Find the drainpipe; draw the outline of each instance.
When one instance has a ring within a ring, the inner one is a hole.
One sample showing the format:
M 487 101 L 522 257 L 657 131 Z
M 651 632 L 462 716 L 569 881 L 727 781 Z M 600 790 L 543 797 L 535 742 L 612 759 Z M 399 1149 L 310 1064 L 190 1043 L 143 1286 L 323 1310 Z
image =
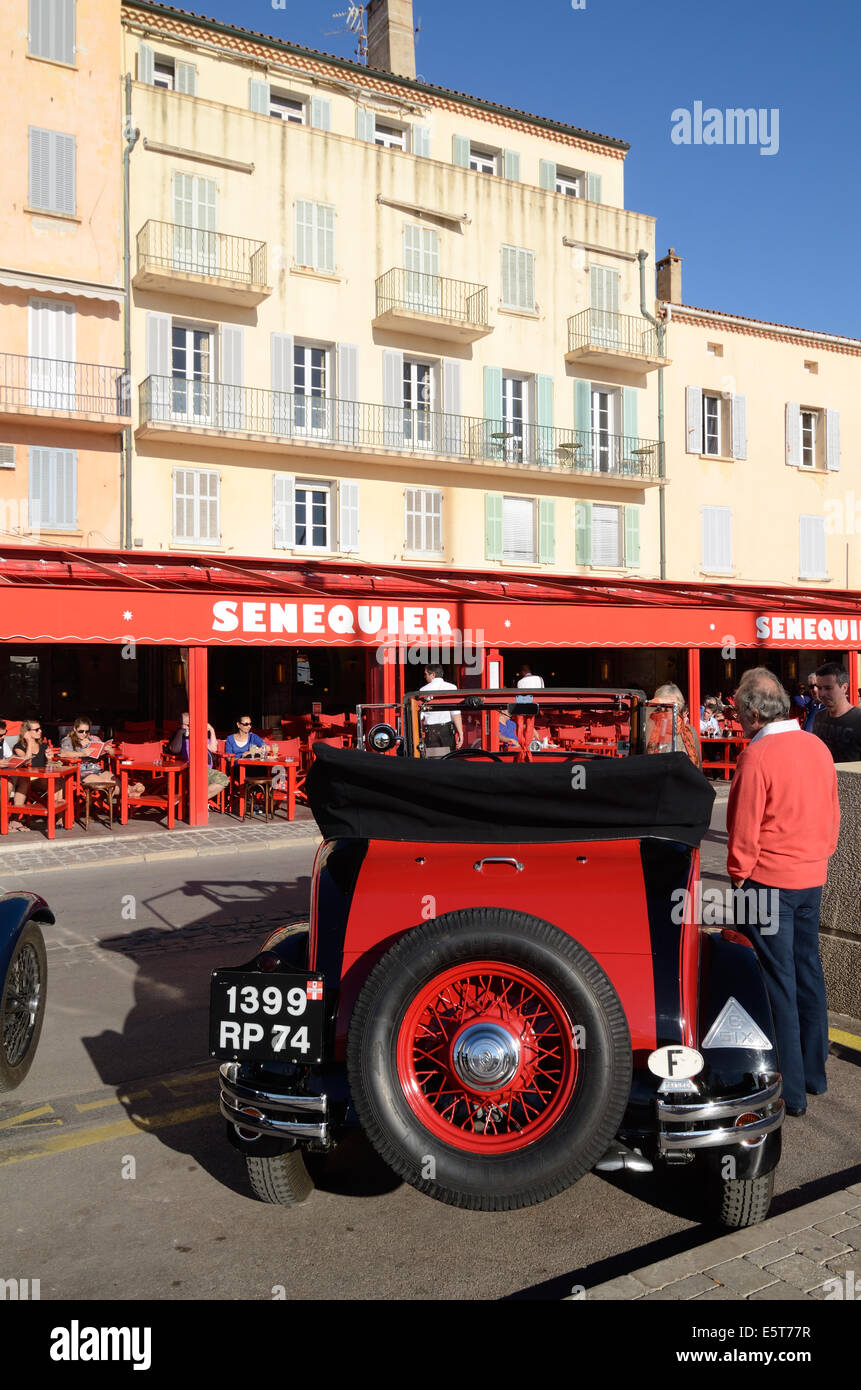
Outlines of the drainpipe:
M 664 368 L 658 367 L 658 430 L 659 452 L 659 529 L 660 577 L 666 579 L 666 526 L 665 503 L 664 419 Z M 639 259 L 641 314 L 656 327 L 658 353 L 659 357 L 664 357 L 664 343 L 665 327 L 663 322 L 655 318 L 646 307 L 645 269 L 648 252 L 640 249 L 637 254 Z
M 140 136 L 140 130 L 132 127 L 131 112 L 131 73 L 126 73 L 125 78 L 125 120 L 123 130 L 125 144 L 123 154 L 123 238 L 124 328 L 124 375 L 130 410 L 132 385 L 131 378 L 130 282 L 130 162 L 131 152 Z M 129 425 L 124 429 L 121 459 L 121 497 L 120 548 L 130 549 L 132 544 L 132 429 Z

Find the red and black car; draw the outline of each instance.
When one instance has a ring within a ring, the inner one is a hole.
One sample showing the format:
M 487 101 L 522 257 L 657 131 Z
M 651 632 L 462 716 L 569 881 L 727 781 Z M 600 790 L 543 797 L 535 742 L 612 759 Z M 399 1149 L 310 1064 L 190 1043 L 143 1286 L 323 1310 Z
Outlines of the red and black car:
M 308 797 L 324 839 L 314 865 L 310 924 L 273 932 L 252 961 L 213 974 L 210 1049 L 221 1061 L 221 1107 L 230 1141 L 245 1157 L 253 1190 L 264 1200 L 289 1205 L 306 1197 L 312 1186 L 303 1152 L 326 1152 L 356 1124 L 394 1172 L 428 1196 L 477 1211 L 515 1209 L 559 1194 L 589 1170 L 696 1165 L 705 1199 L 722 1224 L 743 1227 L 766 1217 L 780 1151 L 783 1103 L 769 1002 L 754 950 L 740 932 L 696 923 L 698 847 L 708 828 L 714 792 L 686 752 L 644 753 L 651 711 L 641 691 L 421 692 L 404 701 L 400 732 L 378 724 L 365 735 L 366 752 L 321 747 L 307 778 Z M 441 714 L 451 722 L 451 751 L 445 752 Z

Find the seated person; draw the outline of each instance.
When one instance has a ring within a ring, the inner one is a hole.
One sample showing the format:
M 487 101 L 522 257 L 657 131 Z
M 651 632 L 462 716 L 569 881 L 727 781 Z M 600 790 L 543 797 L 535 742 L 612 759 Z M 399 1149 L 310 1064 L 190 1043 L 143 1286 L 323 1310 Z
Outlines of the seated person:
M 722 731 L 718 718 L 717 700 L 710 696 L 705 702 L 700 722 L 700 732 L 702 736 L 719 737 Z
M 86 717 L 80 716 L 75 719 L 71 731 L 61 740 L 61 751 L 81 761 L 80 777 L 82 785 L 92 786 L 119 787 L 118 777 L 108 769 L 104 769 L 92 750 L 99 746 L 99 741 L 92 738 L 92 721 Z M 143 782 L 130 782 L 128 786 L 128 794 L 133 797 L 140 797 L 145 789 Z M 113 743 L 103 743 L 100 749 L 105 752 L 114 752 Z
M 32 768 L 45 768 L 47 761 L 47 742 L 42 733 L 41 720 L 24 720 L 21 725 L 19 736 L 13 750 L 13 757 L 26 759 Z M 28 800 L 44 797 L 49 785 L 47 779 L 23 779 L 16 779 L 13 801 L 13 806 L 23 806 Z M 24 825 L 19 817 L 9 823 L 9 830 L 24 830 Z M 62 788 L 57 788 L 54 794 L 55 802 L 63 803 L 65 793 Z
M 208 798 L 215 796 L 229 783 L 229 777 L 224 773 L 214 768 L 212 754 L 218 750 L 217 740 L 213 726 L 207 722 L 208 778 Z M 169 745 L 169 752 L 189 761 L 189 736 L 190 716 L 189 711 L 182 712 L 180 726 L 171 739 Z
M 652 708 L 646 719 L 646 754 L 684 750 L 696 767 L 701 768 L 701 759 L 697 739 L 688 721 L 687 705 L 680 688 L 671 682 L 657 687 L 651 705 L 670 705 L 676 708 Z
M 236 732 L 228 737 L 225 743 L 225 753 L 230 756 L 243 758 L 268 757 L 277 752 L 277 745 L 272 746 L 252 731 L 251 715 L 245 714 L 236 719 Z M 272 783 L 281 790 L 286 784 L 286 769 L 282 767 L 274 767 L 271 772 Z M 270 775 L 267 769 L 246 769 L 246 781 L 262 782 Z

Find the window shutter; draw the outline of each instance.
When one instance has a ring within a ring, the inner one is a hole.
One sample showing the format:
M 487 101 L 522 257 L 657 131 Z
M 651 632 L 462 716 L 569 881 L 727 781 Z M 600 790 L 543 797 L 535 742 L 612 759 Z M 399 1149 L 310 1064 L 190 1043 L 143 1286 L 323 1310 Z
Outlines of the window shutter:
M 425 126 L 417 125 L 412 127 L 412 151 L 414 155 L 421 157 L 430 157 L 430 126 Z
M 364 141 L 374 143 L 376 131 L 376 117 L 373 111 L 358 107 L 356 111 L 356 137 Z
M 552 191 L 556 191 L 557 167 L 556 162 L 550 160 L 542 159 L 540 162 L 539 175 L 540 187 L 546 190 Z
M 504 150 L 504 178 L 516 181 L 520 181 L 520 152 L 509 150 Z
M 387 349 L 383 353 L 384 436 L 384 443 L 389 447 L 396 447 L 403 441 L 404 369 L 403 352 Z
M 483 376 L 483 405 L 485 424 L 485 451 L 488 457 L 493 457 L 492 447 L 495 442 L 488 436 L 502 428 L 502 368 L 485 366 Z
M 624 562 L 626 567 L 638 567 L 640 563 L 640 507 L 635 505 L 626 505 L 625 510 L 625 549 Z
M 416 488 L 406 487 L 404 491 L 404 518 L 405 550 L 410 551 L 416 551 L 420 550 L 419 537 L 419 520 L 418 513 L 420 490 Z
M 575 504 L 575 562 L 579 565 L 590 565 L 592 560 L 591 532 L 592 510 L 592 502 L 580 501 Z
M 76 140 L 74 136 L 54 133 L 55 157 L 55 200 L 52 205 L 59 211 L 75 214 L 76 208 Z
M 457 166 L 465 168 L 469 168 L 470 156 L 470 141 L 468 137 L 457 135 L 453 135 L 453 152 L 452 157 L 453 163 Z
M 520 301 L 522 307 L 531 311 L 535 309 L 534 276 L 534 253 L 523 249 L 519 254 L 520 269 L 519 278 L 519 286 L 522 297 Z
M 819 579 L 827 577 L 826 554 L 825 518 L 821 516 L 801 515 L 800 520 L 800 578 Z
M 620 508 L 613 506 L 596 505 L 592 506 L 592 565 L 607 567 L 618 567 L 622 564 L 620 528 Z
M 503 554 L 503 498 L 502 494 L 486 493 L 485 498 L 485 559 L 493 561 L 501 561 Z
M 732 445 L 732 455 L 734 459 L 747 459 L 746 396 L 734 394 L 731 399 Z
M 786 462 L 788 466 L 801 466 L 801 415 L 799 403 L 786 403 Z
M 154 84 L 154 49 L 146 43 L 141 43 L 138 48 L 137 59 L 137 80 L 150 85 Z
M 190 518 L 187 514 L 186 481 L 186 470 L 180 469 L 174 469 L 173 476 L 173 535 L 175 540 L 182 540 L 191 534 L 192 524 Z
M 574 414 L 575 430 L 584 432 L 591 433 L 591 382 L 581 379 L 576 379 L 574 385 Z M 579 440 L 581 444 L 585 441 Z
M 313 266 L 314 248 L 314 221 L 313 204 L 303 200 L 297 200 L 295 206 L 295 262 L 297 266 Z
M 703 454 L 703 429 L 702 392 L 701 388 L 689 386 L 686 390 L 686 453 Z
M 731 528 L 731 509 L 726 507 L 704 506 L 701 513 L 702 519 L 702 566 L 704 570 L 716 572 L 730 572 L 732 567 Z
M 536 379 L 536 408 L 537 422 L 536 461 L 541 465 L 549 466 L 555 464 L 553 427 L 554 419 L 554 380 L 552 376 L 539 374 Z
M 249 107 L 252 112 L 268 115 L 270 111 L 270 85 L 268 81 L 252 77 L 249 81 Z
M 840 471 L 840 420 L 839 411 L 832 409 L 826 409 L 826 466 L 829 471 Z
M 170 351 L 171 323 L 170 315 L 148 312 L 146 318 L 146 358 L 145 365 L 147 377 L 157 378 L 149 383 L 149 408 L 151 412 L 150 418 L 156 421 L 166 419 L 170 393 L 168 378 L 171 372 Z
M 598 203 L 602 202 L 602 176 L 590 172 L 587 176 L 587 200 Z
M 555 500 L 542 498 L 539 501 L 539 562 L 551 564 L 555 562 Z
M 503 558 L 510 561 L 535 562 L 535 503 L 529 499 L 508 497 L 503 499 Z
M 74 450 L 31 446 L 29 450 L 28 512 L 28 525 L 30 529 L 73 529 L 77 523 L 76 505 L 77 497 L 77 456 Z
M 31 55 L 50 58 L 54 56 L 51 46 L 51 22 L 52 15 L 51 0 L 30 0 L 29 7 L 29 38 L 28 51 Z
M 462 455 L 462 385 L 461 362 L 446 358 L 443 363 L 443 401 L 442 406 L 444 414 L 443 429 L 443 451 L 449 454 Z
M 0 468 L 9 469 L 14 469 L 16 449 L 14 444 L 0 444 Z
M 313 97 L 311 104 L 311 125 L 315 128 L 327 131 L 331 131 L 331 102 L 328 98 Z
M 636 446 L 636 441 L 638 437 L 638 391 L 633 388 L 623 388 L 622 395 L 623 417 L 623 433 L 626 438 L 623 453 L 627 458 L 627 451 Z
M 294 342 L 293 335 L 273 332 L 270 341 L 272 405 L 272 419 L 271 428 L 273 434 L 289 437 L 292 433 L 291 393 L 293 389 L 293 370 Z
M 243 429 L 244 412 L 243 407 L 244 355 L 244 329 L 240 326 L 223 324 L 221 332 L 221 366 L 222 424 L 227 429 Z
M 29 0 L 29 43 L 28 52 L 32 55 L 70 64 L 75 63 L 75 0 Z
M 339 548 L 341 552 L 354 553 L 359 551 L 359 483 L 355 481 L 341 481 L 339 485 L 339 529 L 340 543 Z
M 179 92 L 192 95 L 197 95 L 197 70 L 196 65 L 177 61 L 175 65 L 175 89 Z
M 51 148 L 50 133 L 30 126 L 29 131 L 29 204 L 37 208 L 51 208 Z
M 604 266 L 593 264 L 590 267 L 590 305 L 592 309 L 611 314 L 619 314 L 619 298 L 620 276 L 618 272 Z
M 217 544 L 221 542 L 220 509 L 220 474 L 208 471 L 199 474 L 200 484 L 200 529 L 201 539 Z
M 294 506 L 295 480 L 293 476 L 276 474 L 273 478 L 273 544 L 276 549 L 293 548 L 295 538 L 294 531 Z
M 334 274 L 336 264 L 335 251 L 335 211 L 333 207 L 317 203 L 316 207 L 317 223 L 317 255 L 314 263 L 317 270 Z
M 443 551 L 442 532 L 442 493 L 437 491 L 425 491 L 427 510 L 426 540 L 428 547 L 433 553 L 438 554 Z
M 358 346 L 346 343 L 339 343 L 337 347 L 337 385 L 339 429 L 339 439 L 348 442 L 358 442 L 359 407 L 357 403 L 358 397 Z
M 55 55 L 58 61 L 74 64 L 76 59 L 76 0 L 58 0 L 57 21 L 57 37 Z
M 501 275 L 501 302 L 506 305 L 513 305 L 515 301 L 514 297 L 516 290 L 516 254 L 513 247 L 502 246 Z

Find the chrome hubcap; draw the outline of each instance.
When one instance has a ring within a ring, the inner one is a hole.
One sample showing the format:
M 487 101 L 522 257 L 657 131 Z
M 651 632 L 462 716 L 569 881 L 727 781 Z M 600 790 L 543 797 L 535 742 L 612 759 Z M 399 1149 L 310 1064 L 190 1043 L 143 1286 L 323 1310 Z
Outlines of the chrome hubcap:
M 496 1023 L 482 1021 L 467 1026 L 455 1039 L 452 1056 L 454 1068 L 461 1080 L 473 1089 L 495 1092 L 508 1084 L 517 1072 L 520 1061 L 520 1044 L 507 1029 Z

